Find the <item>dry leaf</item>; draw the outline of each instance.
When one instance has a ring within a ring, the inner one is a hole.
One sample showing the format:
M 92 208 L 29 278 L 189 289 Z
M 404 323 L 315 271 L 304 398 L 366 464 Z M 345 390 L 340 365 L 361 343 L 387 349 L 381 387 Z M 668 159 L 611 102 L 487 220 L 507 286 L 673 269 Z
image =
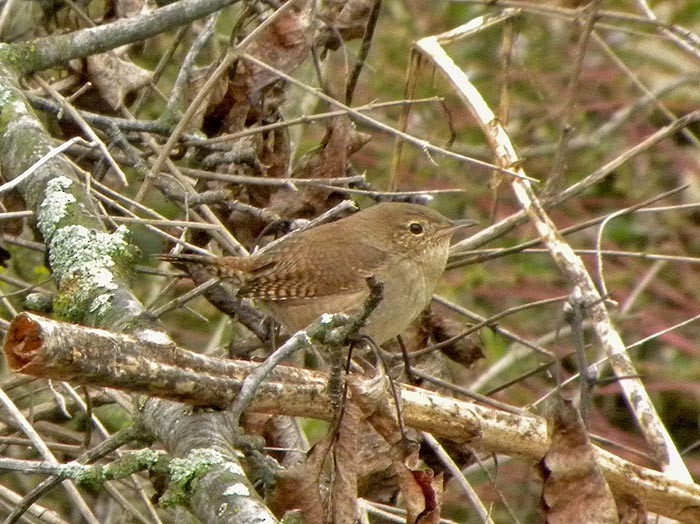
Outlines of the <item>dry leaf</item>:
M 343 43 L 353 39 L 363 37 L 368 19 L 372 10 L 373 0 L 347 0 L 343 2 L 326 2 L 319 15 L 326 25 L 319 30 L 316 39 L 317 45 L 334 50 L 339 48 Z
M 436 476 L 430 468 L 417 469 L 418 455 L 415 453 L 408 456 L 403 460 L 395 460 L 394 465 L 400 488 L 405 500 L 407 515 L 407 523 L 412 524 L 437 524 L 440 518 L 443 488 L 443 477 L 441 473 Z
M 452 317 L 435 313 L 432 309 L 428 309 L 421 318 L 421 326 L 435 343 L 441 343 L 451 339 L 466 330 L 470 326 L 455 321 Z M 476 361 L 484 357 L 481 341 L 477 331 L 445 345 L 439 350 L 452 360 L 468 368 Z
M 239 60 L 233 69 L 227 91 L 226 107 L 217 108 L 223 116 L 219 118 L 219 126 L 218 133 L 235 132 L 262 121 L 273 121 L 285 98 L 283 89 L 273 89 L 280 80 L 279 75 L 245 60 Z M 245 49 L 246 53 L 262 61 L 281 72 L 290 73 L 306 59 L 311 48 L 314 22 L 313 9 L 314 2 L 310 0 L 289 0 L 295 3 L 257 36 L 255 40 Z
M 419 446 L 415 441 L 409 440 L 399 427 L 397 421 L 397 407 L 389 391 L 388 378 L 381 375 L 368 379 L 357 379 L 348 381 L 355 402 L 359 405 L 365 418 L 376 432 L 390 445 L 387 455 L 391 460 L 397 482 L 406 502 L 407 510 L 407 523 L 412 524 L 418 523 L 425 524 L 439 521 L 442 495 L 442 474 L 435 476 L 432 470 L 426 467 L 417 468 Z
M 382 503 L 391 503 L 395 496 L 398 488 L 390 454 L 391 446 L 364 420 L 359 433 L 359 450 L 356 460 L 358 467 L 358 495 L 369 500 Z
M 616 505 L 611 492 L 595 460 L 595 456 L 586 431 L 579 414 L 570 400 L 559 398 L 552 422 L 553 431 L 550 448 L 541 462 L 544 478 L 542 497 L 547 523 L 556 524 L 593 524 L 618 523 L 618 515 Z
M 334 119 L 329 123 L 327 134 L 320 147 L 304 155 L 297 163 L 291 176 L 295 178 L 337 178 L 347 176 L 349 156 L 358 150 L 370 140 L 369 136 L 356 130 L 354 124 L 346 117 L 339 117 Z M 344 198 L 340 193 L 321 188 L 307 187 L 300 190 L 281 189 L 274 194 L 269 208 L 285 218 L 313 218 L 337 204 Z
M 385 376 L 379 375 L 369 378 L 354 375 L 349 377 L 349 386 L 354 403 L 359 405 L 363 418 L 359 423 L 358 451 L 354 459 L 358 470 L 358 492 L 364 497 L 374 501 L 389 503 L 396 494 L 397 488 L 392 455 L 398 453 L 402 458 L 406 454 L 402 445 L 404 440 L 396 424 L 396 408 L 387 390 L 388 384 Z
M 324 506 L 320 491 L 322 484 L 322 470 L 331 448 L 332 439 L 326 438 L 315 445 L 309 453 L 305 461 L 280 472 L 277 476 L 275 487 L 268 499 L 268 506 L 273 513 L 279 517 L 289 511 L 296 509 L 301 510 L 306 524 L 325 524 L 325 517 Z
M 308 55 L 312 41 L 314 19 L 313 14 L 315 3 L 311 0 L 288 0 L 296 4 L 286 10 L 284 14 L 264 30 L 247 48 L 246 52 L 278 70 L 289 74 L 304 61 Z M 251 98 L 257 95 L 265 87 L 279 79 L 278 75 L 249 63 L 245 64 L 241 63 L 237 72 L 243 73 L 236 79 L 245 83 L 248 93 Z
M 333 449 L 334 463 L 333 481 L 331 487 L 331 514 L 330 522 L 337 524 L 354 524 L 357 519 L 357 488 L 358 466 L 357 462 L 358 450 L 359 430 L 363 419 L 359 406 L 349 397 L 346 398 Z
M 152 76 L 150 72 L 116 56 L 114 52 L 110 52 L 87 57 L 87 69 L 89 80 L 93 83 L 104 100 L 109 104 L 112 109 L 116 110 L 123 105 L 125 97 L 130 93 L 144 86 L 150 82 Z
M 305 461 L 294 465 L 278 475 L 276 485 L 269 501 L 269 506 L 276 515 L 281 515 L 292 509 L 301 509 L 305 523 L 319 523 L 329 521 L 335 524 L 352 524 L 356 522 L 357 512 L 358 439 L 363 417 L 360 407 L 349 398 L 345 401 L 342 418 L 335 434 L 330 434 L 312 449 Z M 324 503 L 320 488 L 326 483 L 322 482 L 324 467 L 331 452 L 333 457 L 332 464 L 333 468 L 329 494 L 330 499 L 329 504 Z M 326 516 L 324 511 L 326 507 L 330 507 L 330 515 Z
M 414 471 L 414 477 L 417 483 L 421 488 L 423 493 L 425 504 L 425 509 L 420 513 L 416 519 L 416 524 L 438 524 L 440 520 L 443 490 L 443 474 L 434 475 L 433 471 L 429 469 Z
M 193 132 L 202 129 L 205 118 L 221 118 L 221 112 L 216 109 L 218 105 L 222 103 L 226 94 L 228 86 L 228 81 L 226 77 L 222 76 L 217 80 L 199 105 L 195 109 L 186 127 L 187 131 Z M 195 70 L 190 76 L 187 86 L 185 99 L 189 105 L 193 101 L 213 72 L 216 68 L 218 64 L 212 64 L 211 66 Z

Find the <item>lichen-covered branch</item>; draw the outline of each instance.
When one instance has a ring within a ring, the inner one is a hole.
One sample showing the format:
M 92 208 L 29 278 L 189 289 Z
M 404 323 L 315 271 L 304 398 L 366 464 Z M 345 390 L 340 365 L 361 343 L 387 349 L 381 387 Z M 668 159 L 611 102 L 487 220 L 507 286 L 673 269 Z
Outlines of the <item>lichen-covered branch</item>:
M 158 499 L 163 506 L 187 504 L 191 485 L 209 476 L 209 482 L 221 481 L 221 474 L 238 475 L 236 490 L 244 491 L 248 488 L 242 481 L 243 471 L 232 467 L 223 455 L 213 450 L 207 449 L 206 442 L 202 442 L 204 447 L 192 450 L 183 458 L 170 458 L 165 454 L 147 448 L 127 453 L 115 460 L 103 465 L 90 465 L 73 462 L 61 464 L 31 460 L 22 460 L 7 458 L 0 458 L 0 471 L 14 471 L 29 474 L 49 475 L 61 479 L 70 479 L 78 485 L 87 487 L 93 490 L 99 490 L 105 482 L 126 478 L 135 473 L 144 471 L 151 475 L 156 475 L 165 479 L 167 483 L 167 489 Z M 217 470 L 217 475 L 211 476 L 212 470 Z M 216 505 L 218 511 L 222 511 L 221 505 Z M 184 437 L 189 438 L 185 432 L 180 432 Z M 231 506 L 230 511 L 236 511 L 235 507 Z
M 0 60 L 6 66 L 12 67 L 20 76 L 64 64 L 75 58 L 83 58 L 114 49 L 127 44 L 143 41 L 164 31 L 184 25 L 208 15 L 237 2 L 237 0 L 181 0 L 152 11 L 144 13 L 134 18 L 124 18 L 114 22 L 65 34 L 54 35 L 30 41 L 10 44 L 0 44 Z
M 59 477 L 63 479 L 70 479 L 81 485 L 89 486 L 93 489 L 98 489 L 103 483 L 111 480 L 122 479 L 140 471 L 146 470 L 155 473 L 167 474 L 167 465 L 169 461 L 166 455 L 146 448 L 135 452 L 131 452 L 106 465 L 87 465 L 74 462 L 63 464 L 29 460 L 22 460 L 7 458 L 0 458 L 0 470 L 7 471 L 20 471 L 26 473 L 48 475 Z
M 255 364 L 247 361 L 224 360 L 192 353 L 177 347 L 144 343 L 132 336 L 58 322 L 24 312 L 13 321 L 4 349 L 10 363 L 24 372 L 91 385 L 127 389 L 137 393 L 155 394 L 180 400 L 183 386 L 188 390 L 187 399 L 196 405 L 225 405 L 232 400 Z M 484 451 L 519 456 L 535 461 L 541 460 L 549 446 L 547 422 L 541 417 L 516 415 L 446 397 L 420 388 L 402 385 L 400 389 L 401 409 L 405 425 Z M 611 488 L 618 494 L 629 494 L 645 501 L 649 510 L 688 522 L 700 522 L 700 509 L 696 505 L 700 492 L 700 486 L 672 480 L 661 473 L 632 464 L 596 447 L 596 458 Z M 187 407 L 170 402 L 150 400 L 142 408 L 144 426 L 178 456 L 184 456 L 196 449 L 210 445 L 227 447 L 236 436 L 231 432 L 230 413 L 189 413 Z M 279 365 L 259 387 L 251 404 L 251 411 L 333 420 L 334 412 L 327 388 L 327 376 L 322 373 Z M 214 475 L 232 476 L 228 482 L 238 485 L 238 469 L 222 465 Z M 353 391 L 358 393 L 363 376 L 349 375 Z M 361 399 L 367 411 L 371 411 L 372 399 Z
M 120 228 L 110 234 L 103 228 L 82 179 L 90 174 L 80 173 L 61 155 L 56 155 L 41 165 L 16 187 L 38 219 L 37 223 L 46 243 L 50 265 L 58 287 L 58 295 L 54 304 L 55 312 L 69 319 L 94 326 L 108 327 L 112 330 L 131 333 L 148 340 L 167 343 L 168 339 L 128 288 L 128 270 L 137 252 L 129 240 L 127 231 Z M 0 167 L 5 178 L 10 180 L 17 177 L 51 151 L 53 144 L 19 87 L 15 69 L 5 62 L 0 51 Z M 216 493 L 226 497 L 227 504 L 234 510 L 240 506 L 256 513 L 261 522 L 275 522 L 274 518 L 248 482 L 248 491 L 227 492 L 228 486 L 217 482 L 207 483 L 206 492 L 197 494 L 205 482 L 188 483 L 192 495 L 190 506 L 196 514 L 208 514 L 210 507 L 206 499 Z M 217 446 L 215 435 L 220 426 L 212 426 L 210 450 L 222 457 L 222 467 L 241 469 L 236 453 L 228 445 Z M 159 417 L 160 409 L 166 407 L 164 403 L 155 400 L 150 403 L 149 415 L 143 415 L 144 427 L 161 427 L 149 423 L 148 417 Z M 202 518 L 205 522 L 235 522 L 229 512 L 216 519 Z M 176 451 L 183 456 L 192 450 L 180 445 Z M 209 474 L 204 472 L 202 479 L 206 479 Z
M 197 508 L 197 515 L 201 522 L 228 522 L 232 523 L 253 522 L 268 524 L 277 521 L 260 503 L 254 488 L 248 480 L 241 465 L 230 457 L 240 454 L 233 446 L 245 437 L 236 433 L 226 411 L 210 412 L 199 411 L 193 412 L 184 405 L 150 398 L 141 408 L 141 422 L 148 431 L 180 460 L 170 466 L 171 493 L 168 503 L 185 503 Z M 255 473 L 261 475 L 262 467 L 257 467 Z M 181 497 L 177 500 L 178 491 Z

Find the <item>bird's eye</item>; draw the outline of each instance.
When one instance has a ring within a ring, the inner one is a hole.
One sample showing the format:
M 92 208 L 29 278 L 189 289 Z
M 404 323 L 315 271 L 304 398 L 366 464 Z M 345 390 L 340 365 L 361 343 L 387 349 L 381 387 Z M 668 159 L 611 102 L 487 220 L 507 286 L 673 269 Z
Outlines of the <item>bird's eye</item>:
M 419 235 L 423 233 L 424 231 L 423 225 L 417 222 L 411 222 L 409 226 L 409 230 L 412 234 Z

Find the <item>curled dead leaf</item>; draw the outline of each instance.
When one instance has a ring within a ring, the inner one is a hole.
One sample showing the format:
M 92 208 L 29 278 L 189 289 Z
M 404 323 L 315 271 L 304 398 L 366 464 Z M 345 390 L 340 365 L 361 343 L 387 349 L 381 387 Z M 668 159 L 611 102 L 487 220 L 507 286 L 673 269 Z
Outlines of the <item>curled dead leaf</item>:
M 112 109 L 116 110 L 124 104 L 125 97 L 130 93 L 148 84 L 152 76 L 151 72 L 141 68 L 130 62 L 119 57 L 113 52 L 101 54 L 87 57 L 87 70 L 89 79 L 95 86 L 102 97 Z
M 552 417 L 552 436 L 550 448 L 541 462 L 544 479 L 542 498 L 547 523 L 556 524 L 566 524 L 574 522 L 581 524 L 618 524 L 617 508 L 613 496 L 595 460 L 595 454 L 580 416 L 570 400 L 559 398 Z

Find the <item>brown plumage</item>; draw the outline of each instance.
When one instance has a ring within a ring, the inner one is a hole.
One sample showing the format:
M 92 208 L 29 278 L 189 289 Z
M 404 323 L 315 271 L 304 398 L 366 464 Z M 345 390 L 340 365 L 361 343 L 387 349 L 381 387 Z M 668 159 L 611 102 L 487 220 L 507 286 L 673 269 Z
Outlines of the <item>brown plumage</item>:
M 363 331 L 379 344 L 402 331 L 426 306 L 445 267 L 451 235 L 458 226 L 434 210 L 414 204 L 398 203 L 381 203 L 340 220 L 290 235 L 248 257 L 209 257 L 197 255 L 163 255 L 158 257 L 181 267 L 194 264 L 204 267 L 213 274 L 238 286 L 238 296 L 257 299 L 281 323 L 291 330 L 300 330 L 323 313 L 354 312 L 360 308 L 368 294 L 366 278 L 372 276 L 384 284 L 382 302 L 370 316 Z

